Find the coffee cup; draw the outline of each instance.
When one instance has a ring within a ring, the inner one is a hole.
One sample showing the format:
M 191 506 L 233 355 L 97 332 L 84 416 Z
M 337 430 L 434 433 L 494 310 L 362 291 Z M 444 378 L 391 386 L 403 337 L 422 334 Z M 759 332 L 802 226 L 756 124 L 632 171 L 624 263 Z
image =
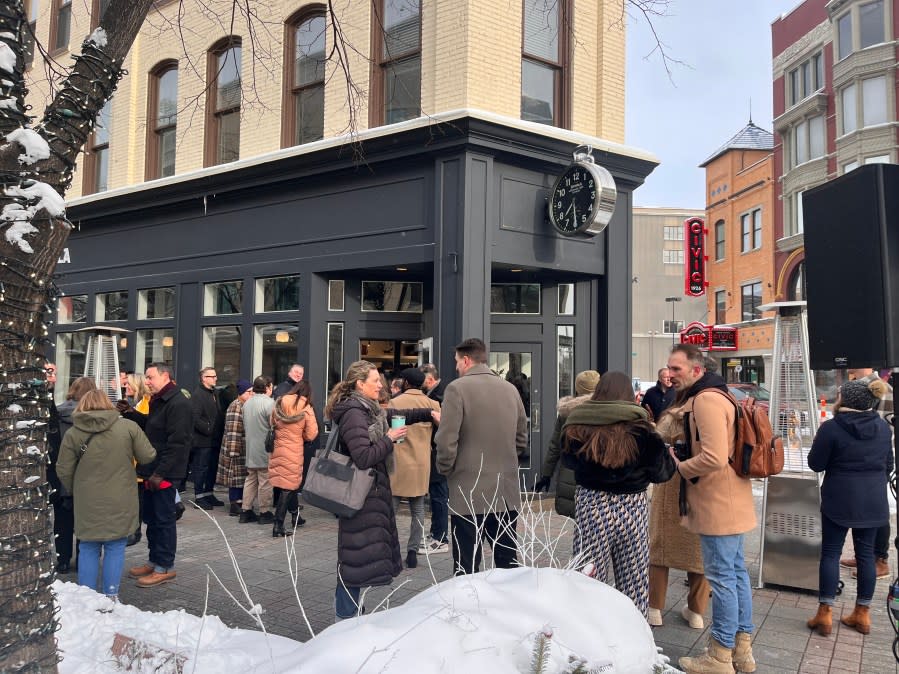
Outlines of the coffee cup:
M 391 417 L 391 428 L 395 429 L 404 427 L 406 425 L 406 421 L 404 416 L 395 415 Z M 404 438 L 400 437 L 394 442 L 399 443 L 404 442 Z

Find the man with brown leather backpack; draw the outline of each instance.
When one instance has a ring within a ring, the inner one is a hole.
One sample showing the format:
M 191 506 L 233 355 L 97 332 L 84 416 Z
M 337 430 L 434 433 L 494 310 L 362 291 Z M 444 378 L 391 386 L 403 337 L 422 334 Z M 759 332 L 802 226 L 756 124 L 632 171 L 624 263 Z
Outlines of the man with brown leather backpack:
M 708 650 L 699 656 L 680 658 L 679 665 L 689 674 L 732 674 L 735 668 L 738 672 L 754 672 L 756 668 L 751 649 L 752 617 L 752 592 L 744 558 L 744 534 L 757 526 L 750 479 L 739 476 L 728 464 L 734 453 L 736 409 L 729 396 L 719 393 L 727 388 L 721 376 L 705 372 L 703 353 L 694 345 L 680 344 L 673 347 L 668 360 L 668 366 L 674 387 L 685 399 L 685 438 L 690 457 L 680 462 L 672 449 L 678 471 L 686 480 L 686 514 L 682 522 L 687 529 L 699 535 L 706 578 L 712 588 L 712 621 Z

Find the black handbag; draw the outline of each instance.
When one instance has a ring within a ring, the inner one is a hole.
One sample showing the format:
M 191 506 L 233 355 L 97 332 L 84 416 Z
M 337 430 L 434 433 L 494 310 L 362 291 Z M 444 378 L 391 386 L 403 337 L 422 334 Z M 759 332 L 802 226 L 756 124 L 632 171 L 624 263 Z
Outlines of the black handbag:
M 275 444 L 275 431 L 274 426 L 268 430 L 265 440 L 264 447 L 266 452 L 270 454 L 273 453 L 274 448 Z
M 372 469 L 362 470 L 354 465 L 350 457 L 336 452 L 339 427 L 335 422 L 330 433 L 323 453 L 312 458 L 302 491 L 304 499 L 311 505 L 327 511 L 342 518 L 351 518 L 360 511 L 373 484 L 375 475 Z

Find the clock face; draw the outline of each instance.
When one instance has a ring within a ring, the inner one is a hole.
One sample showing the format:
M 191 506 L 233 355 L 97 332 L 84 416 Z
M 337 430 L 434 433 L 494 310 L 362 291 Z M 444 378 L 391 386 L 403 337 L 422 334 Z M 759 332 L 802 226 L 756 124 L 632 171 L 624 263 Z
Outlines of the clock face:
M 549 206 L 550 220 L 559 233 L 569 236 L 582 233 L 592 235 L 598 233 L 607 225 L 615 204 L 615 186 L 610 174 L 605 169 L 594 164 L 575 162 L 566 169 L 556 182 L 551 194 Z

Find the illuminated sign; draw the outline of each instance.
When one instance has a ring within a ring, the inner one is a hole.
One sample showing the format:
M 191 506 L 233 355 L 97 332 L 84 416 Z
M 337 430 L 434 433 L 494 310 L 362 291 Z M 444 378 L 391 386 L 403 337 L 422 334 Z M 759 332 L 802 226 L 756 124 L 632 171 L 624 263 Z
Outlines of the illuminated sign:
M 702 349 L 712 351 L 734 351 L 738 349 L 737 329 L 732 327 L 710 326 L 697 322 L 692 322 L 680 332 L 680 344 L 692 344 Z
M 686 248 L 685 263 L 685 295 L 697 297 L 705 294 L 705 289 L 708 284 L 706 280 L 706 265 L 707 257 L 705 253 L 705 222 L 703 218 L 696 217 L 686 219 L 684 223 Z

